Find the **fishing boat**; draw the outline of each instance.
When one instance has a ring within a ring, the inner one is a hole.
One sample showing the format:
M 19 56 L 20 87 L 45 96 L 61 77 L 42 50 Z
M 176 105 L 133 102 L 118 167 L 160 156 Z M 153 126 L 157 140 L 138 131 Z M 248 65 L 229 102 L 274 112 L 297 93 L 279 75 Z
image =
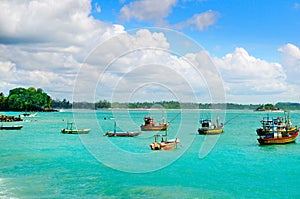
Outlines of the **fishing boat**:
M 288 113 L 288 116 L 283 118 L 279 116 L 275 118 L 270 118 L 269 115 L 261 120 L 262 127 L 257 129 L 256 131 L 258 136 L 259 136 L 258 141 L 261 145 L 280 144 L 285 144 L 295 142 L 299 132 L 299 128 L 297 126 L 293 126 Z
M 37 114 L 39 113 L 35 112 L 37 113 L 32 114 L 34 113 L 24 113 L 18 116 L 20 117 L 20 118 L 26 122 L 30 122 L 37 121 L 37 116 L 38 118 Z
M 142 133 L 137 131 L 135 132 L 117 132 L 116 129 L 116 122 L 114 122 L 114 131 L 112 132 L 108 131 L 102 136 L 115 137 L 133 137 L 137 136 L 141 134 Z
M 66 134 L 88 134 L 90 131 L 90 129 L 77 129 L 73 122 L 67 122 L 67 127 L 62 129 L 61 132 L 61 133 Z
M 1 125 L 0 128 L 0 130 L 20 130 L 23 126 L 22 125 L 18 125 L 14 126 L 16 125 L 8 126 Z
M 167 131 L 166 134 L 161 136 L 163 137 L 162 138 L 160 142 L 158 142 L 158 137 L 160 137 L 161 135 L 158 134 L 154 135 L 155 140 L 154 141 L 154 142 L 150 144 L 151 151 L 152 150 L 171 150 L 177 147 L 177 146 L 180 142 L 181 141 L 177 138 L 168 140 Z M 164 138 L 165 136 L 165 140 Z
M 33 113 L 35 114 L 29 113 L 24 113 L 19 115 L 21 116 L 19 117 L 24 118 L 31 118 L 36 117 L 38 113 Z
M 155 121 L 154 123 L 154 118 L 152 117 L 148 117 L 144 116 L 144 124 L 140 126 L 141 130 L 144 131 L 165 131 L 168 127 L 170 123 L 169 122 L 165 123 L 164 120 L 164 116 L 162 116 L 162 123 L 160 123 L 157 125 Z
M 136 131 L 138 132 L 113 132 L 107 131 L 104 135 L 104 136 L 113 137 L 132 137 L 137 136 L 141 134 L 141 132 Z
M 201 134 L 219 134 L 223 132 L 224 125 L 222 124 L 224 123 L 219 124 L 219 121 L 217 117 L 216 122 L 217 123 L 212 122 L 212 120 L 208 119 L 201 119 L 200 122 L 201 127 L 199 128 L 198 129 L 198 133 Z

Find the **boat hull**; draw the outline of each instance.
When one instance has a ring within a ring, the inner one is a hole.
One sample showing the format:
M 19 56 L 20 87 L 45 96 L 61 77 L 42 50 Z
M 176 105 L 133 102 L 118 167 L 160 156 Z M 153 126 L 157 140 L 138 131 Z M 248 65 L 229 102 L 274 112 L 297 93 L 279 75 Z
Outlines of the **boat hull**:
M 159 125 L 155 126 L 149 125 L 141 125 L 141 131 L 163 131 L 167 130 L 168 126 L 168 124 L 163 124 L 165 125 Z
M 141 134 L 141 132 L 107 132 L 103 135 L 105 136 L 112 137 L 132 137 L 137 136 Z
M 260 128 L 256 130 L 258 136 L 262 136 L 267 134 L 273 131 L 271 130 L 265 130 L 262 128 Z M 296 129 L 297 131 L 297 127 L 295 126 L 288 129 L 289 130 L 282 129 L 284 130 L 278 130 L 275 132 L 284 133 L 290 133 L 295 131 Z
M 260 137 L 257 139 L 260 145 L 265 145 L 282 144 L 286 144 L 295 142 L 296 139 L 298 135 L 299 131 L 300 130 L 296 130 L 295 133 L 289 136 L 283 137 L 268 138 Z
M 19 126 L 0 126 L 0 130 L 19 130 L 24 126 L 21 125 Z
M 165 142 L 157 143 L 159 142 L 154 142 L 150 144 L 151 151 L 152 150 L 171 150 L 177 147 L 177 144 L 180 142 L 179 139 L 172 139 L 174 140 L 170 140 Z
M 61 133 L 66 134 L 88 134 L 90 131 L 90 129 L 63 129 L 62 128 Z
M 208 134 L 212 135 L 217 134 L 221 134 L 223 132 L 223 128 L 208 129 L 206 128 L 199 128 L 198 131 L 199 134 Z

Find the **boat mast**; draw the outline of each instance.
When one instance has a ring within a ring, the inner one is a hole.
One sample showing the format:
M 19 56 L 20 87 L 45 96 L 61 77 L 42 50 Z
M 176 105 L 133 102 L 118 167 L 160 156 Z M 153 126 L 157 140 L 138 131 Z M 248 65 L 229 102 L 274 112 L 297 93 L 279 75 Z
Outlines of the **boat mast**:
M 116 133 L 116 121 L 114 121 L 114 133 Z

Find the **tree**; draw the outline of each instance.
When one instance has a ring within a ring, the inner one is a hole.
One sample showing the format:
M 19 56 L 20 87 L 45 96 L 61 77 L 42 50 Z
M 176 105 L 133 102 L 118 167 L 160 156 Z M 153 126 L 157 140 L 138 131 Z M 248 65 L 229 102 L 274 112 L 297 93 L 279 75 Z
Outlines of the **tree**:
M 41 89 L 36 89 L 33 87 L 29 87 L 28 89 L 22 88 L 16 88 L 9 91 L 9 95 L 7 98 L 7 106 L 8 110 L 19 111 L 41 111 L 46 109 L 47 108 L 52 108 L 52 100 L 50 96 Z
M 5 110 L 6 106 L 6 98 L 2 92 L 0 94 L 0 110 L 3 110 L 1 111 Z

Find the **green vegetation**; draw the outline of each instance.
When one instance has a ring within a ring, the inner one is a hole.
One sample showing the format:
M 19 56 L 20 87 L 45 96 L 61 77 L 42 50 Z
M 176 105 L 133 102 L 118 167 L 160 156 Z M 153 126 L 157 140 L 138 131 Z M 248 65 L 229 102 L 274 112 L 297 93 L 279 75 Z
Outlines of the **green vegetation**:
M 256 108 L 256 111 L 268 111 L 281 110 L 272 104 L 265 104 L 263 105 L 262 105 Z
M 68 109 L 72 108 L 72 103 L 71 103 L 65 99 L 61 100 L 63 101 L 59 100 L 53 100 L 52 107 L 59 109 Z
M 275 106 L 282 110 L 300 110 L 300 103 L 284 102 L 280 102 L 275 105 Z
M 126 103 L 114 102 L 112 103 L 106 100 L 100 100 L 96 103 L 88 102 L 70 102 L 65 99 L 61 100 L 52 100 L 51 97 L 40 88 L 37 89 L 32 87 L 27 88 L 29 89 L 21 88 L 15 88 L 9 91 L 9 95 L 7 97 L 2 93 L 0 93 L 0 111 L 53 111 L 53 108 L 58 109 L 64 108 L 65 109 L 73 108 L 80 109 L 95 109 L 118 108 L 141 109 L 159 108 L 172 109 L 222 109 L 251 110 L 263 111 L 268 110 L 300 110 L 300 103 L 280 102 L 274 105 L 272 104 L 257 104 L 259 105 L 252 104 L 244 105 L 246 104 L 223 103 L 214 103 L 216 104 L 208 103 L 187 103 L 185 102 L 181 103 L 177 101 L 146 102 L 136 102 Z
M 133 109 L 147 109 L 154 108 L 177 109 L 223 109 L 225 108 L 231 110 L 258 110 L 262 111 L 267 110 L 300 110 L 300 103 L 285 103 L 281 102 L 274 105 L 270 104 L 245 104 L 223 103 L 214 103 L 216 104 L 208 103 L 189 103 L 185 102 L 181 103 L 177 101 L 172 101 L 150 102 L 135 102 L 127 103 L 115 102 L 111 103 L 105 100 L 101 100 L 95 103 L 87 102 L 73 102 L 73 108 L 82 109 L 97 109 L 110 108 Z M 57 106 L 57 100 L 53 104 L 53 108 L 71 108 L 72 104 L 68 102 L 68 106 L 66 107 Z
M 254 110 L 260 106 L 261 105 L 247 105 L 228 103 L 221 103 L 217 104 L 207 103 L 201 104 L 203 103 L 197 104 L 199 103 L 189 103 L 185 102 L 181 103 L 177 101 L 172 101 L 150 102 L 135 102 L 127 103 L 115 102 L 111 103 L 105 100 L 99 100 L 101 101 L 95 103 L 87 102 L 74 102 L 73 104 L 73 108 L 80 109 L 97 109 L 110 108 L 133 109 L 147 109 L 154 108 L 177 109 L 222 109 L 227 108 L 225 109 L 248 110 Z M 64 100 L 62 101 L 54 101 L 53 106 L 55 108 L 71 108 L 72 104 Z M 67 104 L 67 106 L 63 107 L 62 104 Z
M 21 88 L 15 88 L 9 91 L 9 94 L 6 98 L 3 93 L 0 93 L 0 110 L 3 111 L 47 111 L 52 109 L 52 103 L 53 101 L 50 96 L 46 93 L 40 88 L 37 89 L 32 87 L 27 88 L 29 89 Z

